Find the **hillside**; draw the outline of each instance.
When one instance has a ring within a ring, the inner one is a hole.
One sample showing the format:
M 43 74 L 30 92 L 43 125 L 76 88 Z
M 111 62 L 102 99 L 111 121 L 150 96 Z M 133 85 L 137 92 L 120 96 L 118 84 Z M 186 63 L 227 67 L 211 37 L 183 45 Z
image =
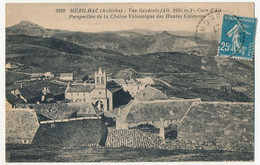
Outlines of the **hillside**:
M 73 72 L 75 77 L 93 74 L 100 66 L 114 78 L 122 78 L 123 75 L 132 75 L 132 77 L 140 77 L 151 76 L 162 80 L 171 84 L 173 88 L 169 88 L 163 84 L 158 83 L 154 86 L 168 95 L 184 98 L 202 98 L 202 100 L 254 101 L 254 65 L 253 61 L 245 61 L 228 58 L 216 57 L 216 46 L 210 42 L 201 40 L 200 43 L 209 44 L 208 50 L 210 50 L 208 54 L 204 52 L 200 53 L 200 49 L 196 43 L 196 39 L 191 33 L 177 32 L 169 32 L 165 31 L 161 32 L 138 29 L 123 31 L 93 33 L 46 29 L 30 22 L 22 21 L 22 23 L 6 28 L 6 62 L 18 62 L 26 66 L 20 70 L 23 72 L 43 72 L 50 71 L 56 74 L 63 72 Z M 12 84 L 15 79 L 8 75 L 12 72 L 7 72 L 7 84 Z M 235 91 L 242 88 L 245 91 Z
M 194 36 L 182 36 L 180 32 L 176 33 L 179 35 L 174 35 L 169 33 L 165 31 L 161 32 L 155 32 L 147 30 L 137 29 L 126 31 L 104 32 L 95 33 L 83 32 L 73 32 L 69 31 L 59 30 L 46 29 L 40 26 L 30 22 L 26 21 L 21 21 L 19 24 L 6 28 L 6 35 L 15 35 L 20 34 L 34 36 L 38 36 L 56 38 L 65 41 L 74 43 L 84 47 L 97 49 L 98 48 L 110 50 L 122 53 L 122 54 L 129 55 L 133 54 L 137 55 L 158 52 L 166 52 L 179 51 L 190 52 L 195 50 L 200 51 L 199 47 Z M 203 41 L 199 39 L 201 43 L 211 46 L 211 42 Z M 182 33 L 185 35 L 187 33 Z

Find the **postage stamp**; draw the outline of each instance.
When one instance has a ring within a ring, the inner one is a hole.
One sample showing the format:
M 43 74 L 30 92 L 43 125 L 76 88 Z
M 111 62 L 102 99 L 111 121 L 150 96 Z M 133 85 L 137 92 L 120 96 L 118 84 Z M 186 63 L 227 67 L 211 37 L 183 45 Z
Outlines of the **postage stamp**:
M 221 35 L 219 48 L 218 53 L 219 56 L 227 56 L 235 58 L 246 59 L 253 59 L 254 49 L 254 43 L 257 18 L 239 17 L 232 15 L 224 15 L 223 18 L 222 30 Z
M 218 48 L 221 32 L 222 24 L 223 20 L 223 16 L 227 14 L 232 15 L 233 15 L 233 13 L 229 11 L 221 9 L 222 10 L 215 10 L 208 13 L 200 20 L 197 26 L 196 31 L 196 41 L 201 52 L 201 53 L 214 56 L 217 54 Z M 208 45 L 209 41 L 211 44 L 211 46 Z

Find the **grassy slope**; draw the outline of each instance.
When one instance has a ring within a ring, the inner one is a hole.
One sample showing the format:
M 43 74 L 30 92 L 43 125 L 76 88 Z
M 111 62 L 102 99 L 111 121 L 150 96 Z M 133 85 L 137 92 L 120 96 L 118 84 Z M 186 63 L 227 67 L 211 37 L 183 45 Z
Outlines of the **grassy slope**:
M 122 69 L 131 68 L 135 70 L 139 73 L 152 73 L 156 77 L 160 78 L 172 84 L 178 90 L 165 89 L 168 94 L 180 97 L 189 98 L 200 97 L 205 100 L 217 100 L 244 101 L 253 100 L 253 62 L 241 61 L 230 59 L 214 57 L 205 57 L 176 52 L 167 52 L 153 53 L 139 56 L 133 55 L 126 56 L 114 51 L 106 49 L 94 48 L 90 48 L 70 42 L 70 38 L 65 40 L 53 38 L 43 38 L 39 36 L 28 36 L 20 35 L 7 35 L 6 43 L 6 62 L 12 61 L 22 63 L 28 67 L 22 70 L 28 72 L 43 72 L 50 71 L 54 73 L 67 72 L 73 72 L 75 76 L 82 76 L 86 74 L 93 74 L 95 70 L 100 67 L 104 68 L 108 73 L 112 73 L 112 77 Z M 242 85 L 248 89 L 246 93 L 233 93 L 229 91 L 226 92 L 219 89 L 222 86 Z M 172 73 L 190 73 L 192 72 L 196 74 L 189 76 L 175 75 Z M 113 38 L 114 34 L 100 34 L 102 39 L 106 35 Z M 131 33 L 131 37 L 136 36 Z M 168 88 L 164 86 L 162 88 Z M 92 37 L 91 39 L 96 39 Z M 8 75 L 6 76 L 13 77 Z

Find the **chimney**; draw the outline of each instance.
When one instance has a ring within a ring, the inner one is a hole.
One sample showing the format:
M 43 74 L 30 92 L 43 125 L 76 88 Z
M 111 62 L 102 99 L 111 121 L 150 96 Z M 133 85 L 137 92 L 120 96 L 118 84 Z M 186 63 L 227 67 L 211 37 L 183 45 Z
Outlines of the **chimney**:
M 20 88 L 23 88 L 23 84 L 20 84 Z
M 39 100 L 38 102 L 37 100 L 37 104 L 40 104 Z
M 45 99 L 45 95 L 42 95 L 41 100 L 42 101 L 46 100 Z M 38 102 L 37 103 L 38 105 Z
M 121 109 L 119 107 L 118 110 L 117 116 L 120 116 L 121 112 Z
M 164 122 L 164 118 L 160 118 L 160 132 L 159 136 L 164 140 L 165 140 L 165 133 Z

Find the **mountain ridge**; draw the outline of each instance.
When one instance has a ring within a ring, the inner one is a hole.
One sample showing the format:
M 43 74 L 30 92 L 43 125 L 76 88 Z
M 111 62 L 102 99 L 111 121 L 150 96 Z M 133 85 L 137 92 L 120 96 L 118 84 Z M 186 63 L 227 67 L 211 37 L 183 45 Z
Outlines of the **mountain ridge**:
M 169 52 L 178 51 L 191 52 L 194 50 L 200 52 L 199 46 L 194 36 L 186 36 L 176 35 L 166 31 L 154 31 L 142 29 L 137 29 L 120 31 L 100 32 L 96 32 L 92 33 L 88 32 L 60 30 L 56 29 L 47 29 L 34 23 L 27 21 L 21 21 L 20 23 L 6 28 L 6 34 L 9 35 L 23 34 L 31 36 L 37 36 L 50 37 L 55 38 L 74 43 L 87 48 L 92 48 L 96 49 L 98 48 L 110 50 L 122 53 L 122 54 L 129 55 L 133 54 L 137 55 L 158 52 Z M 211 43 L 207 41 L 202 42 L 210 46 Z

